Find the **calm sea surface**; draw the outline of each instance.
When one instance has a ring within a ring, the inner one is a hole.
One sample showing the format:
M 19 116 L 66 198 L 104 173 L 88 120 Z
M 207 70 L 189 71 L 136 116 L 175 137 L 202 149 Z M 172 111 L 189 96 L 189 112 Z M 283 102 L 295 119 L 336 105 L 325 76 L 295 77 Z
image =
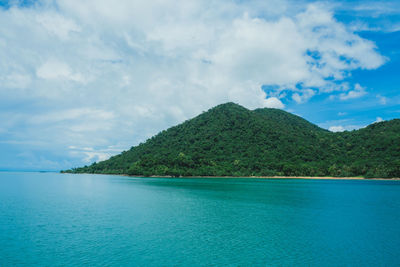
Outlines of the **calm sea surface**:
M 2 172 L 0 176 L 0 266 L 119 266 L 123 265 L 136 266 L 400 266 L 400 181 L 271 180 L 251 179 L 176 179 L 134 178 L 100 175 L 76 175 L 49 173 L 12 173 Z

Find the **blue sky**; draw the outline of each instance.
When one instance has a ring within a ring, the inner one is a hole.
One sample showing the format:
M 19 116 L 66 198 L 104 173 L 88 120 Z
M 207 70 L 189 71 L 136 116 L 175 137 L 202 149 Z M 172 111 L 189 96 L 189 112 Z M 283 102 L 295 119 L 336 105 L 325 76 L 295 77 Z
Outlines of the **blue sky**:
M 160 131 L 194 116 L 218 104 L 233 101 L 251 109 L 263 107 L 280 108 L 299 115 L 324 128 L 336 131 L 357 129 L 377 121 L 400 118 L 400 74 L 400 3 L 396 1 L 297 1 L 264 0 L 234 1 L 229 0 L 207 1 L 142 1 L 122 0 L 115 2 L 100 0 L 77 1 L 73 0 L 13 1 L 0 0 L 0 120 L 0 169 L 39 170 L 59 170 L 83 165 L 105 159 L 145 140 Z

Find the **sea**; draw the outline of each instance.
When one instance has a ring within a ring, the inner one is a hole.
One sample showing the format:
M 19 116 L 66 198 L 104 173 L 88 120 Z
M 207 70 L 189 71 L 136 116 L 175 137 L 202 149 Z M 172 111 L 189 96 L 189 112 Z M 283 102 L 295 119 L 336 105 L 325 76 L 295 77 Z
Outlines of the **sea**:
M 380 180 L 340 180 L 193 178 L 139 178 L 105 175 L 17 172 L 0 172 L 0 266 L 261 266 L 400 266 L 400 181 Z

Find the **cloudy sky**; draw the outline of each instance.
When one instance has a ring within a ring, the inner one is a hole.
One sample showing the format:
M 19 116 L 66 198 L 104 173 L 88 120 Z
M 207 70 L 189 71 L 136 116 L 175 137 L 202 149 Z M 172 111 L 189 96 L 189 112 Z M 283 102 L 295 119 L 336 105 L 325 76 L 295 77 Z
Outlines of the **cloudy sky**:
M 79 166 L 107 158 L 143 141 L 160 131 L 194 116 L 218 104 L 233 101 L 251 109 L 265 107 L 279 108 L 297 114 L 322 127 L 334 131 L 358 129 L 374 122 L 400 117 L 400 1 L 345 1 L 211 0 L 120 0 L 116 1 L 96 0 L 79 1 L 75 0 L 0 1 L 0 169 L 56 170 Z

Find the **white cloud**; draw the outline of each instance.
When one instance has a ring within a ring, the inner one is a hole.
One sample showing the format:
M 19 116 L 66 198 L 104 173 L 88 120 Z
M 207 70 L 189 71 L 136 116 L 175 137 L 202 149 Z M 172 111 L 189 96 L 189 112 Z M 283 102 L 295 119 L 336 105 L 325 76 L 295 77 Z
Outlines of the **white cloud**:
M 274 108 L 283 109 L 284 107 L 284 105 L 278 98 L 274 97 L 270 97 L 265 100 L 265 105 L 263 106 L 270 108 Z
M 347 92 L 348 93 L 343 93 L 339 95 L 339 99 L 342 100 L 347 100 L 352 99 L 359 98 L 363 96 L 367 93 L 364 87 L 363 87 L 357 83 L 354 88 L 355 89 Z
M 360 129 L 366 127 L 366 125 L 354 125 L 351 124 L 347 125 L 343 125 L 331 126 L 327 129 L 332 132 L 337 132 L 350 131 Z
M 333 120 L 324 122 L 325 123 L 321 123 L 318 125 L 322 128 L 328 129 L 330 131 L 335 132 L 350 131 L 355 130 L 366 127 L 367 125 L 359 122 L 353 123 L 355 122 L 351 119 L 341 119 L 337 120 Z
M 111 120 L 115 118 L 113 112 L 106 111 L 97 109 L 83 108 L 74 108 L 76 109 L 71 109 L 37 115 L 30 116 L 29 122 L 36 124 L 51 124 L 59 122 L 64 122 L 68 120 L 72 120 L 81 121 L 84 119 L 91 120 Z
M 301 95 L 297 93 L 295 93 L 292 95 L 292 99 L 297 103 L 304 103 L 308 101 L 311 97 L 315 95 L 315 91 L 311 89 L 304 89 Z
M 65 79 L 77 82 L 83 82 L 85 81 L 82 75 L 78 73 L 72 73 L 72 72 L 68 64 L 55 60 L 48 60 L 42 65 L 38 68 L 36 73 L 39 78 L 50 80 L 55 79 Z
M 39 14 L 36 18 L 39 24 L 40 24 L 51 34 L 53 34 L 59 38 L 63 40 L 65 40 L 69 38 L 70 33 L 75 32 L 80 32 L 81 30 L 75 22 L 60 15 L 61 14 L 46 12 L 48 13 Z
M 377 117 L 375 121 L 372 123 L 378 123 L 384 121 L 381 117 Z
M 68 147 L 70 155 L 83 157 L 83 162 L 86 163 L 90 163 L 94 161 L 98 162 L 101 161 L 105 160 L 109 158 L 113 155 L 122 152 L 122 149 L 119 149 L 112 146 L 110 146 L 104 149 L 95 149 L 91 147 L 82 147 L 82 148 L 74 146 L 70 146 Z
M 16 132 L 19 139 L 46 141 L 53 140 L 60 146 L 96 147 L 114 144 L 124 147 L 134 145 L 161 130 L 194 116 L 215 105 L 229 101 L 236 102 L 250 108 L 267 107 L 284 108 L 282 90 L 292 90 L 293 101 L 304 103 L 315 94 L 327 92 L 342 92 L 347 85 L 343 80 L 354 69 L 375 69 L 386 61 L 378 52 L 374 43 L 362 38 L 337 21 L 329 7 L 317 4 L 299 8 L 285 1 L 188 1 L 156 0 L 152 1 L 124 0 L 113 2 L 102 0 L 57 0 L 44 2 L 34 8 L 20 8 L 0 9 L 0 54 L 0 93 L 4 102 L 17 99 L 32 103 L 32 107 L 18 110 L 7 123 L 9 132 Z M 360 85 L 353 90 L 342 94 L 340 99 L 351 99 L 366 93 Z M 270 85 L 276 88 L 264 92 L 261 85 Z M 9 93 L 11 87 L 20 88 Z M 10 112 L 0 116 L 6 118 Z M 304 89 L 297 89 L 300 83 Z
M 0 80 L 3 87 L 6 88 L 25 88 L 31 83 L 31 79 L 30 75 L 18 73 L 13 72 L 8 75 L 4 77 L 1 77 L 0 75 Z
M 400 23 L 394 23 L 390 22 L 389 24 L 386 20 L 383 23 L 382 21 L 380 26 L 375 24 L 371 25 L 364 21 L 356 21 L 351 24 L 351 29 L 356 32 L 368 31 L 373 32 L 380 32 L 391 33 L 395 32 L 400 31 Z
M 389 1 L 383 2 L 377 1 L 379 2 L 364 1 L 366 2 L 357 3 L 357 5 L 353 7 L 354 11 L 359 12 L 359 14 L 367 15 L 370 16 L 375 17 L 392 15 L 400 13 L 399 10 L 400 6 L 398 2 L 399 1 Z
M 329 126 L 329 131 L 334 132 L 342 132 L 346 130 L 343 126 L 331 126 L 330 128 Z
M 350 22 L 350 28 L 354 31 L 358 32 L 363 31 L 367 31 L 394 32 L 399 31 L 400 25 L 397 20 L 389 19 L 399 15 L 400 15 L 400 2 L 397 0 L 388 0 L 386 1 L 346 1 L 338 2 L 334 4 L 334 9 L 340 12 L 344 12 L 351 15 L 351 19 L 355 21 Z

